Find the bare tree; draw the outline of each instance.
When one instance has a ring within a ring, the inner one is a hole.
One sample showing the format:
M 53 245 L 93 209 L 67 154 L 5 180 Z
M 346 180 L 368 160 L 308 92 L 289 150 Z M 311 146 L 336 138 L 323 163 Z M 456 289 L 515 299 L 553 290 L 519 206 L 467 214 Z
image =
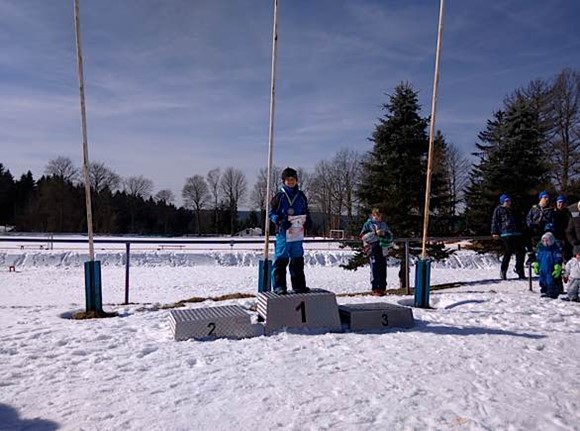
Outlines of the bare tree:
M 45 169 L 45 174 L 47 175 L 56 177 L 64 181 L 69 181 L 73 182 L 77 180 L 79 173 L 79 169 L 75 167 L 73 163 L 69 157 L 60 156 L 55 159 L 49 161 Z
M 449 169 L 450 181 L 450 192 L 452 200 L 452 215 L 458 215 L 458 204 L 462 202 L 465 189 L 468 183 L 471 164 L 467 158 L 461 154 L 457 147 L 453 144 L 448 144 L 447 153 L 447 161 Z
M 266 179 L 267 175 L 267 170 L 265 167 L 260 169 L 250 197 L 250 204 L 252 209 L 258 209 L 260 214 L 259 222 L 262 227 L 265 231 L 265 226 L 263 226 L 266 216 L 266 211 L 269 206 L 269 202 L 276 192 L 279 186 L 281 169 L 275 166 L 272 166 L 270 184 L 270 196 L 266 197 L 267 187 Z
M 322 228 L 325 232 L 330 229 L 332 209 L 332 198 L 333 194 L 332 175 L 332 168 L 330 162 L 326 161 L 319 161 L 314 168 L 315 173 L 311 182 L 308 198 L 312 208 L 315 208 L 323 214 L 323 224 Z
M 361 175 L 360 164 L 361 158 L 359 154 L 347 149 L 342 149 L 335 155 L 331 161 L 321 161 L 316 165 L 310 188 L 310 200 L 324 215 L 323 226 L 324 230 L 341 228 L 341 216 L 346 214 L 349 228 L 354 226 L 354 217 L 357 207 L 356 188 Z
M 185 207 L 193 209 L 196 213 L 197 234 L 201 235 L 201 211 L 210 200 L 211 197 L 207 183 L 201 175 L 195 175 L 186 179 L 186 182 L 182 190 L 182 195 Z
M 551 90 L 550 107 L 549 111 L 551 115 L 552 135 L 551 134 L 549 156 L 552 167 L 553 176 L 562 193 L 567 193 L 572 180 L 577 179 L 580 173 L 580 73 L 566 69 L 556 76 Z
M 175 196 L 173 192 L 169 189 L 162 189 L 155 194 L 155 201 L 160 202 L 162 202 L 166 204 L 172 204 L 175 200 Z
M 139 176 L 134 176 L 128 177 L 123 180 L 123 187 L 125 192 L 129 195 L 134 197 L 138 197 L 144 199 L 150 197 L 153 190 L 153 182 L 141 175 Z
M 266 206 L 277 191 L 280 181 L 281 168 L 274 166 L 272 167 L 270 183 L 271 188 L 270 192 L 271 196 L 266 200 L 266 193 L 267 185 L 266 180 L 267 172 L 267 168 L 260 168 L 256 182 L 254 185 L 250 198 L 250 202 L 252 209 L 260 209 L 264 210 L 266 203 Z
M 223 173 L 220 183 L 220 190 L 226 201 L 230 214 L 230 234 L 235 234 L 235 222 L 237 218 L 237 212 L 239 204 L 241 203 L 247 191 L 247 181 L 245 175 L 239 170 L 229 167 Z
M 207 175 L 207 182 L 212 201 L 214 213 L 214 225 L 216 233 L 218 232 L 219 218 L 219 209 L 220 193 L 220 189 L 219 185 L 221 177 L 221 173 L 220 168 L 216 168 L 209 171 Z
M 120 176 L 100 162 L 92 162 L 89 166 L 89 177 L 92 190 L 98 193 L 107 188 L 111 191 L 118 189 L 121 182 Z
M 334 199 L 336 202 L 336 210 L 339 217 L 345 210 L 347 218 L 348 225 L 351 229 L 354 224 L 354 218 L 355 206 L 357 206 L 357 201 L 355 192 L 356 186 L 359 182 L 361 175 L 361 158 L 360 154 L 354 151 L 346 149 L 341 149 L 334 158 L 333 163 L 334 178 L 336 182 L 334 186 Z

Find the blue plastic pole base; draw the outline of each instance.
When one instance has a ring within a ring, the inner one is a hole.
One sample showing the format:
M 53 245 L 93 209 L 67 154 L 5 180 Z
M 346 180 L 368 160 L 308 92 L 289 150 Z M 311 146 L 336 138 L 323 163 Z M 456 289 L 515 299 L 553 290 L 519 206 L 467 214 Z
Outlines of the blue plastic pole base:
M 86 308 L 86 312 L 93 311 L 102 312 L 102 300 L 101 277 L 101 268 L 100 261 L 88 261 L 84 263 L 85 277 Z
M 266 260 L 259 260 L 259 271 L 258 288 L 258 292 L 267 292 L 271 291 L 271 277 L 272 261 L 268 259 Z
M 429 302 L 430 286 L 430 269 L 431 263 L 430 259 L 418 259 L 416 263 L 415 285 L 414 292 L 414 306 L 420 308 L 430 308 Z

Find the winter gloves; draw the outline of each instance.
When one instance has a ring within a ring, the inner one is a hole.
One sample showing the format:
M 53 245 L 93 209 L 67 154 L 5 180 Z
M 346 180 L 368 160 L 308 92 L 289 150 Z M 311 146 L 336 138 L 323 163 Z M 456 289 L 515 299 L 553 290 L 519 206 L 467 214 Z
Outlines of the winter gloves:
M 555 278 L 559 278 L 562 274 L 562 265 L 560 264 L 555 264 L 553 269 L 552 276 Z M 540 271 L 540 266 L 539 262 L 533 262 L 532 264 L 532 268 L 535 275 L 539 275 Z
M 554 264 L 554 269 L 552 273 L 552 276 L 555 278 L 559 278 L 561 275 L 562 271 L 562 267 L 560 264 L 556 264 L 555 266 Z
M 286 218 L 284 218 L 279 224 L 280 228 L 285 230 L 289 229 L 292 225 L 292 223 Z
M 287 230 L 292 226 L 292 224 L 288 219 L 287 217 L 280 217 L 276 215 L 274 215 L 273 217 L 272 215 L 272 220 L 280 229 Z M 309 230 L 312 226 L 312 222 L 311 217 L 307 214 L 304 224 L 304 228 L 305 230 Z

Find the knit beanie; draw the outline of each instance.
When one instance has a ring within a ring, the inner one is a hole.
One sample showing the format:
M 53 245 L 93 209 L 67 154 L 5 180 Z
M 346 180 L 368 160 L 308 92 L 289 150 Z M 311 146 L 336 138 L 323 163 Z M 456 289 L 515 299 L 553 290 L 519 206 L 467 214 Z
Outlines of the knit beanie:
M 549 193 L 546 191 L 541 191 L 538 196 L 539 199 L 542 199 L 546 197 L 549 197 Z
M 511 198 L 510 196 L 506 194 L 502 194 L 499 199 L 500 204 L 504 204 L 506 200 L 511 200 Z
M 291 177 L 297 179 L 297 172 L 296 170 L 289 167 L 288 167 L 284 169 L 281 174 L 281 178 L 283 181 L 287 178 Z

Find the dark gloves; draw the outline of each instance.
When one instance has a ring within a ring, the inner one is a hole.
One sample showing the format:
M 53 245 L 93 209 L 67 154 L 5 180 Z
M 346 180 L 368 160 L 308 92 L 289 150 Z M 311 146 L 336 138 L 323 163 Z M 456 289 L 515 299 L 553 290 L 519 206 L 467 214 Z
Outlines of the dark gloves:
M 308 215 L 307 214 L 304 224 L 304 229 L 306 230 L 310 230 L 312 227 L 312 220 L 310 216 Z
M 280 228 L 285 230 L 289 229 L 292 225 L 292 223 L 286 218 L 284 218 L 280 221 L 279 226 Z

